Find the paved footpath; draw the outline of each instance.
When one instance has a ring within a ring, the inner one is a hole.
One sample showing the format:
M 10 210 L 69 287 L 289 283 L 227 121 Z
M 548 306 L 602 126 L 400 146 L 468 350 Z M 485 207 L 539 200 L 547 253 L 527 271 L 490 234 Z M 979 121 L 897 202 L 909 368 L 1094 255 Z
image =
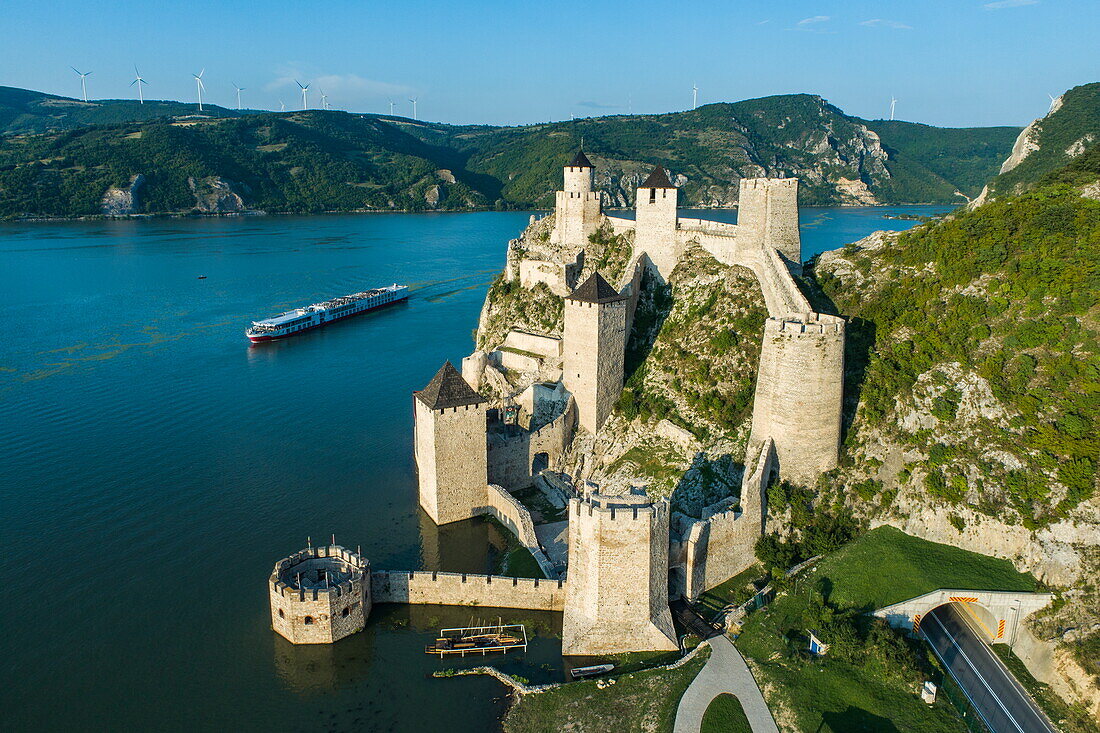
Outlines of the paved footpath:
M 721 635 L 708 639 L 712 649 L 711 657 L 681 698 L 675 720 L 674 733 L 699 733 L 704 713 L 712 699 L 722 693 L 731 693 L 738 698 L 750 723 L 753 733 L 778 733 L 778 729 L 755 680 L 739 652 L 726 636 Z

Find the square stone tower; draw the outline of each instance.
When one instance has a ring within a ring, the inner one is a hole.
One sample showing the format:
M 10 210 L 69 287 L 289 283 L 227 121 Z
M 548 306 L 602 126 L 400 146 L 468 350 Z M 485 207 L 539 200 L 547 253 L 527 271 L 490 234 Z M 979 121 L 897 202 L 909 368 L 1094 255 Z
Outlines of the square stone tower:
M 579 424 L 592 433 L 597 432 L 610 413 L 623 388 L 628 297 L 618 293 L 597 271 L 564 300 L 563 355 L 563 383 L 575 399 Z
M 564 168 L 564 190 L 556 192 L 555 217 L 555 227 L 551 236 L 551 243 L 562 245 L 574 254 L 588 245 L 589 238 L 598 228 L 602 212 L 599 192 L 593 189 L 593 166 L 583 151 L 578 151 L 571 163 Z
M 677 200 L 678 192 L 661 166 L 656 166 L 637 191 L 634 254 L 646 253 L 663 278 L 668 280 L 684 249 L 677 239 Z
M 801 267 L 801 249 L 797 198 L 798 178 L 756 178 L 752 179 L 741 179 L 739 187 L 738 214 L 737 223 L 740 235 L 752 243 L 777 249 L 798 272 Z
M 569 553 L 563 623 L 563 655 L 594 655 L 632 651 L 675 650 L 678 646 L 668 603 L 669 503 L 667 499 L 652 504 L 643 493 L 618 496 L 607 496 L 596 493 L 570 500 L 568 532 Z
M 423 390 L 414 392 L 414 448 L 417 467 L 420 505 L 437 525 L 476 517 L 486 505 L 488 496 L 486 426 L 486 400 L 467 383 L 448 360 Z

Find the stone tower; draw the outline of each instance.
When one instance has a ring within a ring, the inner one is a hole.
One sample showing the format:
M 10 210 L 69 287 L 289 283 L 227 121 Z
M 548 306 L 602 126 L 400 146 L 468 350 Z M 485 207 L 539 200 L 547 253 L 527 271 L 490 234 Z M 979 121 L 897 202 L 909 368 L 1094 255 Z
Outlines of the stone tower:
M 334 544 L 324 547 L 310 547 L 281 560 L 275 566 L 269 580 L 269 599 L 273 629 L 294 644 L 314 644 L 331 643 L 362 630 L 371 610 L 370 565 L 359 554 Z
M 568 531 L 569 555 L 563 623 L 563 655 L 593 655 L 629 651 L 674 650 L 678 647 L 668 603 L 669 504 L 667 499 L 651 504 L 643 493 L 620 496 L 606 496 L 597 493 L 570 500 Z
M 801 251 L 797 197 L 798 178 L 756 178 L 740 180 L 737 224 L 740 231 L 747 241 L 776 249 L 785 257 L 796 271 L 801 271 Z
M 592 433 L 597 432 L 610 413 L 623 388 L 628 297 L 618 293 L 597 271 L 564 300 L 563 360 L 563 383 L 575 399 L 579 424 Z
M 819 474 L 837 466 L 840 441 L 843 391 L 845 321 L 837 316 L 809 313 L 766 319 L 754 399 L 750 451 L 770 437 L 773 441 L 780 474 L 784 479 L 811 486 Z
M 486 400 L 470 386 L 448 360 L 425 388 L 414 393 L 414 447 L 418 476 L 420 504 L 436 524 L 444 524 L 477 516 L 487 503 Z
M 601 205 L 599 192 L 593 190 L 593 166 L 582 151 L 578 151 L 571 163 L 564 168 L 564 190 L 556 192 L 555 227 L 551 236 L 551 242 L 566 247 L 570 253 L 574 254 L 588 245 L 589 238 L 598 228 L 601 216 Z
M 664 169 L 657 165 L 637 190 L 634 253 L 638 255 L 645 252 L 663 278 L 667 280 L 678 261 L 683 249 L 677 238 L 677 190 L 670 181 Z

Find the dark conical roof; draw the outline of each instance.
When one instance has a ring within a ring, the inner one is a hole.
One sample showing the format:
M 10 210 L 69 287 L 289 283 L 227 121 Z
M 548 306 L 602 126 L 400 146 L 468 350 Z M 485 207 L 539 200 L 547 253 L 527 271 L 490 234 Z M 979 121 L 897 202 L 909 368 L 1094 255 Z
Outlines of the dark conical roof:
M 604 303 L 625 300 L 626 296 L 620 294 L 597 272 L 595 272 L 567 297 L 571 300 L 592 303 Z
M 648 177 L 638 188 L 675 188 L 670 181 L 665 170 L 662 166 L 658 165 L 653 170 Z
M 592 164 L 582 150 L 579 150 L 568 167 L 584 167 L 593 168 Z
M 426 387 L 422 390 L 414 392 L 414 396 L 431 409 L 440 409 L 477 404 L 487 401 L 467 383 L 450 361 L 446 361 Z

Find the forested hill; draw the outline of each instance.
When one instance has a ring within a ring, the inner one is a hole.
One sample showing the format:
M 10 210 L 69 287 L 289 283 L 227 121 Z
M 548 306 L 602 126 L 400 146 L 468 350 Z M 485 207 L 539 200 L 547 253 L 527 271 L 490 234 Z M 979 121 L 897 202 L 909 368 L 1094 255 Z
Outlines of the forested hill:
M 116 101 L 91 103 L 0 87 L 0 216 L 11 218 L 259 210 L 275 212 L 549 207 L 563 166 L 582 141 L 596 167 L 597 183 L 612 205 L 632 205 L 634 189 L 656 162 L 668 167 L 681 191 L 681 206 L 726 206 L 735 204 L 740 177 L 798 176 L 803 204 L 959 202 L 956 190 L 972 197 L 1008 153 L 1016 128 L 943 129 L 903 122 L 870 122 L 850 117 L 815 95 L 775 96 L 669 114 L 617 116 L 516 127 L 442 125 L 386 116 L 324 111 L 274 113 L 236 112 L 210 106 L 200 117 L 193 104 Z

